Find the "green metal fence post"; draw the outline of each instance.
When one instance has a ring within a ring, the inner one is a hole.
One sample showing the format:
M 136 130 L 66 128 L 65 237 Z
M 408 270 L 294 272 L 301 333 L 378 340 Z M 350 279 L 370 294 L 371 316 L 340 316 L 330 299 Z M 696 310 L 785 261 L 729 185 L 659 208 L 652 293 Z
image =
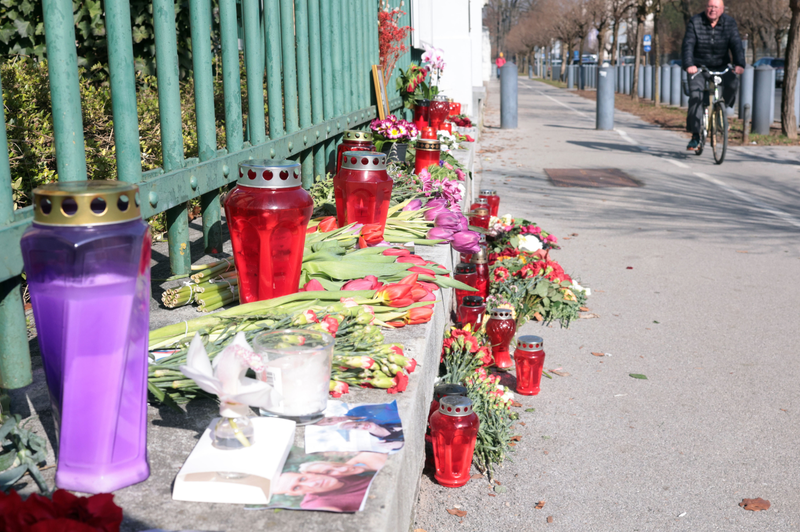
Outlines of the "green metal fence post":
M 351 70 L 352 66 L 351 61 L 351 51 L 352 47 L 350 38 L 352 34 L 350 30 L 348 22 L 349 18 L 345 16 L 349 12 L 349 0 L 339 0 L 336 2 L 340 8 L 339 27 L 338 33 L 341 37 L 342 43 L 342 73 L 344 101 L 344 111 L 348 113 L 352 111 L 354 107 L 352 100 L 351 83 Z
M 264 20 L 266 40 L 268 109 L 270 138 L 274 140 L 283 136 L 285 132 L 284 123 L 282 83 L 281 10 L 279 0 L 265 0 L 265 16 Z
M 86 180 L 87 175 L 77 59 L 77 52 L 73 44 L 76 40 L 74 28 L 73 7 L 71 0 L 43 0 L 43 10 L 53 117 L 58 176 L 61 181 Z
M 131 22 L 129 1 L 118 1 L 105 3 L 105 22 L 107 37 L 114 132 L 115 153 L 118 179 L 130 183 L 138 183 L 142 178 L 141 150 L 139 138 L 139 133 Z
M 299 109 L 297 79 L 297 69 L 294 34 L 295 30 L 292 0 L 281 0 L 281 28 L 283 72 L 285 119 L 287 133 L 293 133 L 299 129 Z M 294 154 L 299 151 L 298 146 L 290 146 L 290 152 Z
M 318 0 L 308 0 L 309 26 L 309 34 L 311 89 L 311 101 L 312 121 L 315 125 L 321 123 L 324 119 L 322 71 L 321 34 L 319 5 Z M 313 177 L 325 178 L 325 170 L 326 160 L 325 143 L 318 142 L 313 149 L 313 158 L 314 164 Z M 329 55 L 329 48 L 324 55 Z
M 309 48 L 309 27 L 308 0 L 295 0 L 294 16 L 295 20 L 295 32 L 297 63 L 298 95 L 300 104 L 299 109 L 300 129 L 309 128 L 312 124 L 311 114 L 312 114 L 311 76 L 309 60 L 310 53 Z M 304 188 L 309 189 L 314 182 L 313 167 L 313 154 L 308 144 L 309 138 L 305 135 L 300 159 L 302 166 L 302 180 Z
M 10 389 L 24 387 L 32 382 L 31 366 L 24 309 L 20 289 L 22 279 L 18 275 L 0 282 L 0 388 Z M 12 222 L 14 218 L 13 197 L 8 151 L 0 148 L 0 226 Z M 0 105 L 0 117 L 3 126 L 0 130 L 0 146 L 7 146 L 4 108 Z M 3 89 L 0 85 L 0 96 Z
M 153 0 L 154 27 L 155 31 L 159 109 L 164 170 L 168 172 L 183 167 L 183 145 L 176 33 L 175 6 L 171 0 Z M 170 263 L 173 274 L 184 274 L 190 271 L 191 262 L 190 243 L 188 231 L 188 215 L 185 202 L 181 201 L 178 205 L 172 207 L 166 211 L 170 256 Z M 159 200 L 158 195 L 149 198 L 152 206 L 154 198 L 157 204 Z M 173 204 L 169 197 L 164 199 L 169 204 Z
M 260 25 L 260 2 L 253 0 L 245 0 L 243 4 L 244 47 L 247 72 L 248 109 L 248 123 L 250 134 L 249 138 L 251 145 L 258 145 L 266 141 L 265 128 L 265 117 L 263 83 L 264 64 L 263 47 L 261 41 L 262 31 Z

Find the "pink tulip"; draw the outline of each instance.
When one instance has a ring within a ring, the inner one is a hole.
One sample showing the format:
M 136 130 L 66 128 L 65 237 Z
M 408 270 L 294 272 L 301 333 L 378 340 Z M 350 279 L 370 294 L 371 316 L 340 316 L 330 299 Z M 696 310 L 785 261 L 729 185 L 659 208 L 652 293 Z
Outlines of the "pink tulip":
M 424 216 L 426 220 L 431 221 L 435 220 L 438 215 L 449 212 L 447 208 L 443 206 L 438 206 L 425 212 Z
M 459 213 L 445 212 L 437 215 L 434 221 L 435 228 L 436 227 L 452 231 L 460 230 L 462 225 L 461 218 L 465 217 Z
M 442 228 L 434 227 L 427 232 L 427 238 L 433 240 L 437 240 L 441 239 L 450 241 L 454 236 L 452 231 Z
M 475 253 L 479 251 L 480 247 L 479 243 L 480 241 L 480 236 L 477 232 L 469 231 L 460 231 L 462 232 L 455 233 L 451 241 L 451 245 L 454 250 L 460 253 Z
M 375 290 L 384 285 L 373 275 L 368 275 L 362 279 L 358 279 L 349 281 L 342 286 L 341 290 L 346 291 Z
M 312 279 L 304 285 L 299 291 L 325 291 L 325 289 L 319 281 L 315 279 Z
M 422 206 L 422 201 L 419 199 L 414 199 L 405 206 L 402 210 L 405 211 L 415 211 L 419 210 Z

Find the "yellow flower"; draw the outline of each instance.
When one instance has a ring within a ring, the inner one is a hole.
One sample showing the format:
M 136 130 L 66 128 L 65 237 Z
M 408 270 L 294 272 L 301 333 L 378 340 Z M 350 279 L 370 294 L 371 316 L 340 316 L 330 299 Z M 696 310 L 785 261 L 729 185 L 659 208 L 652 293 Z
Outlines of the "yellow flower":
M 577 299 L 575 295 L 572 291 L 568 289 L 563 289 L 564 299 L 567 301 L 577 301 Z

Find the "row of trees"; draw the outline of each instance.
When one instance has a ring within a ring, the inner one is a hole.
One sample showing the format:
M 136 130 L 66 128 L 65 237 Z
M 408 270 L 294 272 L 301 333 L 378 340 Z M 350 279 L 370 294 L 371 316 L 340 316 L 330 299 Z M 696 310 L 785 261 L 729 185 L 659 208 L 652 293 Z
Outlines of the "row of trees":
M 705 9 L 707 0 L 488 0 L 484 13 L 484 23 L 490 28 L 494 56 L 502 51 L 517 56 L 527 63 L 537 49 L 552 51 L 556 42 L 560 43 L 562 64 L 566 64 L 576 49 L 582 63 L 584 53 L 596 51 L 601 61 L 606 58 L 616 65 L 618 48 L 622 27 L 627 33 L 628 53 L 635 56 L 635 64 L 642 64 L 642 39 L 646 32 L 652 34 L 653 63 L 658 67 L 663 56 L 667 54 L 679 55 L 685 26 L 690 18 Z M 783 132 L 792 139 L 797 138 L 797 125 L 794 112 L 794 93 L 800 56 L 800 0 L 726 0 L 726 12 L 736 18 L 742 38 L 747 39 L 754 61 L 759 48 L 765 50 L 767 54 L 786 59 L 781 119 Z M 655 68 L 655 106 L 659 105 L 660 69 Z M 637 99 L 638 69 L 634 69 L 634 88 L 632 98 Z

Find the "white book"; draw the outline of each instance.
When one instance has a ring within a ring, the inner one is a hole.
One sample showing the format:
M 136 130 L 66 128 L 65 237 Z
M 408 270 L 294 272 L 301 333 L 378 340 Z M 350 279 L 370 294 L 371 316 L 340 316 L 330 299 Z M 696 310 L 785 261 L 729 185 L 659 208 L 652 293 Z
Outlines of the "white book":
M 222 450 L 213 446 L 213 429 L 220 418 L 213 419 L 178 473 L 173 490 L 173 500 L 215 503 L 256 504 L 269 504 L 272 482 L 280 476 L 287 457 L 294 441 L 296 425 L 294 421 L 278 418 L 256 417 L 251 419 L 254 430 L 254 443 L 251 447 L 233 450 Z

